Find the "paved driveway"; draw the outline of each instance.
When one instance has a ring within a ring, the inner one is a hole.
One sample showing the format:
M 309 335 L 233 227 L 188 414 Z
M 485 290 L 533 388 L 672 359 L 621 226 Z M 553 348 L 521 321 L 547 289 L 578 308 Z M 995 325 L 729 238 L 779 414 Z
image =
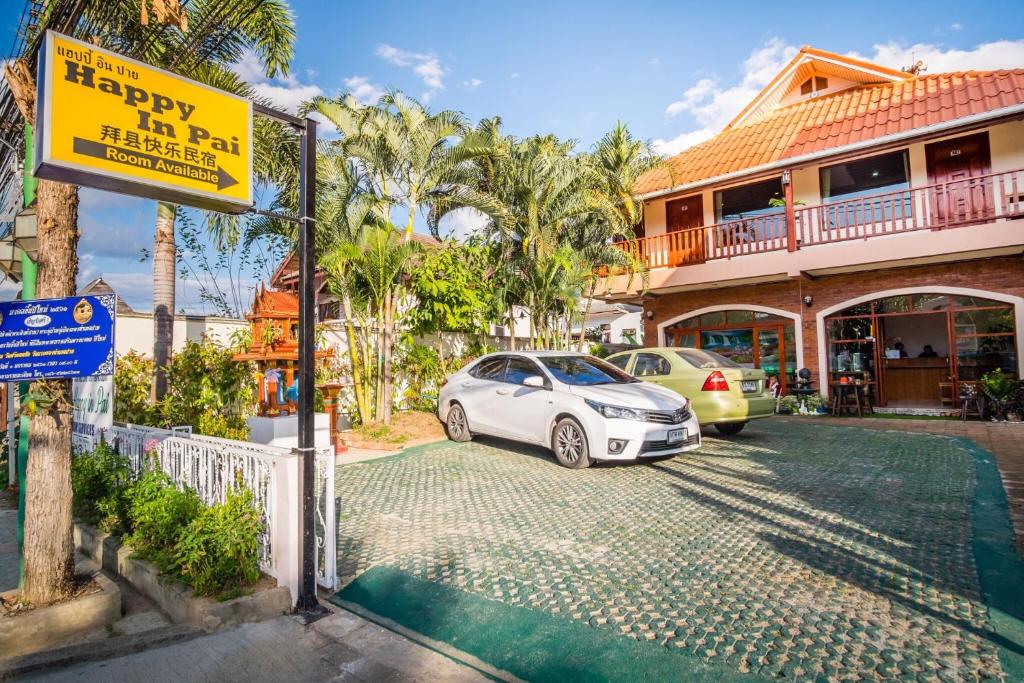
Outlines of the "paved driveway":
M 485 602 L 447 618 L 439 611 L 408 626 L 472 651 L 474 615 L 496 608 L 573 627 L 575 634 L 671 653 L 681 679 L 712 671 L 712 678 L 744 677 L 851 680 L 1015 680 L 1024 650 L 1020 600 L 1024 587 L 994 463 L 984 451 L 952 438 L 768 420 L 729 440 L 708 438 L 700 452 L 653 464 L 572 471 L 558 467 L 546 452 L 495 440 L 429 446 L 390 458 L 339 469 L 339 576 L 348 596 L 370 611 L 388 612 L 388 591 L 357 590 L 377 570 L 408 578 L 425 595 L 435 588 Z M 527 678 L 542 678 L 545 669 L 518 663 L 514 649 L 493 655 L 495 665 Z M 592 678 L 641 678 L 646 672 L 635 669 L 597 673 Z M 472 653 L 488 662 L 491 651 L 482 646 Z M 389 616 L 401 623 L 400 609 Z

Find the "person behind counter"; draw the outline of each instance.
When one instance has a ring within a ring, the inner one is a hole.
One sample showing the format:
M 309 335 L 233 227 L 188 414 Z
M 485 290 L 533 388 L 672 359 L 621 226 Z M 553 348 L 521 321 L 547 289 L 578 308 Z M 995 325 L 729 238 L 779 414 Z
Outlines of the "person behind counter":
M 895 342 L 893 349 L 899 352 L 899 358 L 908 358 L 903 342 Z
M 934 351 L 930 344 L 925 344 L 922 351 L 918 357 L 921 358 L 938 358 L 938 353 Z

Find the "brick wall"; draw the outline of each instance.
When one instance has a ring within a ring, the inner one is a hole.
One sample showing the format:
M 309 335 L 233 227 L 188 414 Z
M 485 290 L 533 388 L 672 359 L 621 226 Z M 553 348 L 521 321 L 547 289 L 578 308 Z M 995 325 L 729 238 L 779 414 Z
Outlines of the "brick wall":
M 785 282 L 712 289 L 649 297 L 644 302 L 645 310 L 654 311 L 654 320 L 645 319 L 645 338 L 650 346 L 659 343 L 657 325 L 665 320 L 693 310 L 711 306 L 732 305 L 741 308 L 746 304 L 772 307 L 802 316 L 803 348 L 804 365 L 811 370 L 816 382 L 819 376 L 816 323 L 817 312 L 841 302 L 880 291 L 910 287 L 944 286 L 970 288 L 1024 297 L 1024 260 L 1019 255 L 954 263 L 897 268 L 824 277 L 813 280 L 793 279 Z M 805 295 L 811 295 L 814 301 L 809 308 L 802 303 Z

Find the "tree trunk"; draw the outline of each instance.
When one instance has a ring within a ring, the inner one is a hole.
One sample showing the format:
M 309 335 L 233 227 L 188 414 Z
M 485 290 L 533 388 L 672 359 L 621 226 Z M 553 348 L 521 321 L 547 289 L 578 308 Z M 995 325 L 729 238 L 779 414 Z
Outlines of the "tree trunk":
M 516 351 L 516 336 L 515 313 L 514 306 L 509 306 L 509 330 L 510 334 L 509 351 Z
M 175 279 L 176 257 L 175 230 L 176 205 L 158 201 L 153 264 L 154 288 L 153 304 L 154 310 L 154 383 L 156 400 L 161 400 L 167 392 L 166 373 L 173 346 L 173 332 L 175 305 Z
M 395 296 L 391 295 L 386 299 L 384 315 L 383 351 L 384 355 L 383 370 L 383 382 L 382 391 L 383 401 L 381 413 L 381 420 L 385 425 L 390 424 L 391 420 L 393 401 L 393 394 L 392 358 L 394 351 L 394 311 L 396 307 Z
M 353 389 L 355 396 L 361 424 L 369 423 L 369 417 L 364 388 L 362 384 L 362 377 L 359 348 L 356 337 L 352 315 L 351 299 L 347 291 L 342 297 L 342 306 L 345 317 L 346 336 L 348 343 L 349 356 L 352 369 Z
M 72 494 L 70 477 L 72 412 L 70 379 L 33 382 L 32 393 L 49 395 L 53 404 L 41 407 L 30 419 L 29 455 L 26 474 L 24 559 L 25 563 L 24 598 L 33 604 L 45 604 L 66 596 L 72 590 L 74 573 L 72 526 Z M 37 192 L 38 229 L 38 275 L 36 297 L 41 298 L 57 298 L 73 296 L 76 290 L 78 234 L 77 230 L 78 188 L 73 185 L 40 180 Z
M 581 331 L 577 351 L 582 351 L 584 346 L 587 326 L 592 305 L 592 298 L 596 290 L 596 278 L 592 279 L 591 287 L 584 313 L 581 325 Z

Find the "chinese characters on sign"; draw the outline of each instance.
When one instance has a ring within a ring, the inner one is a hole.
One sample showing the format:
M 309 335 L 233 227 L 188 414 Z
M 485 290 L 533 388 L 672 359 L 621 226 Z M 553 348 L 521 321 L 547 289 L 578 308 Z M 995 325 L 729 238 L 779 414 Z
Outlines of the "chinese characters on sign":
M 115 356 L 114 345 L 115 295 L 91 295 L 58 299 L 0 302 L 0 382 L 55 378 L 75 378 L 113 375 Z
M 62 35 L 48 32 L 42 54 L 37 93 L 40 110 L 35 176 L 228 212 L 246 211 L 252 204 L 251 162 L 252 158 L 251 103 L 247 100 Z

